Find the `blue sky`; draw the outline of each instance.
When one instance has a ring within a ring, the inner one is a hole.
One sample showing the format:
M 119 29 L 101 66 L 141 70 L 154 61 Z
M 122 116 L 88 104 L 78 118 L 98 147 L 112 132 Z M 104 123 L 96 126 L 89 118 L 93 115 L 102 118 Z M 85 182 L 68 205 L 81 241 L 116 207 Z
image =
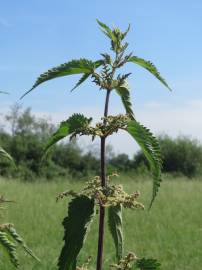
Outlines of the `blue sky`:
M 157 67 L 173 89 L 172 94 L 153 77 L 145 71 L 131 64 L 125 70 L 134 72 L 129 81 L 132 91 L 132 98 L 137 118 L 149 127 L 156 134 L 165 132 L 173 136 L 180 134 L 190 135 L 202 141 L 202 122 L 201 118 L 202 110 L 202 66 L 202 2 L 198 0 L 191 1 L 185 0 L 160 1 L 110 0 L 94 1 L 90 0 L 82 1 L 46 0 L 14 1 L 1 1 L 0 18 L 0 69 L 1 75 L 0 90 L 9 91 L 11 95 L 1 97 L 1 112 L 7 111 L 9 106 L 18 100 L 24 92 L 29 89 L 38 75 L 49 68 L 68 61 L 82 57 L 93 59 L 98 59 L 101 52 L 110 52 L 109 42 L 100 31 L 96 22 L 97 18 L 109 25 L 126 29 L 130 22 L 131 30 L 128 36 L 129 48 L 134 54 L 154 62 Z M 42 85 L 21 101 L 25 107 L 31 106 L 34 113 L 38 115 L 50 115 L 56 123 L 77 111 L 82 112 L 88 115 L 94 115 L 96 119 L 101 115 L 104 98 L 104 94 L 89 83 L 85 84 L 73 93 L 68 92 L 77 80 L 77 76 L 54 80 Z M 131 149 L 132 142 L 123 135 L 114 138 L 114 144 L 120 152 L 134 153 Z M 111 101 L 111 113 L 123 112 L 119 98 L 113 95 Z

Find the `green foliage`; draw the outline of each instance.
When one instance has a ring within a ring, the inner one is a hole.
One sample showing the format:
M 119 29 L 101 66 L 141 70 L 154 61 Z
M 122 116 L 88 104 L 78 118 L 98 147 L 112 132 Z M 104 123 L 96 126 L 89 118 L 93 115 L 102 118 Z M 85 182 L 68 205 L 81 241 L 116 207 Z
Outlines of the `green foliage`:
M 8 256 L 10 260 L 11 263 L 17 268 L 19 267 L 19 263 L 17 254 L 16 249 L 17 251 L 17 246 L 16 242 L 22 246 L 26 252 L 30 254 L 33 257 L 38 260 L 38 259 L 34 254 L 27 246 L 22 238 L 16 231 L 12 224 L 0 224 L 0 246 Z M 13 164 L 13 160 L 11 156 L 1 147 L 0 148 L 0 158 L 7 159 L 7 160 L 12 162 Z M 2 195 L 0 198 L 0 205 L 3 203 L 8 202 L 12 202 L 5 200 Z M 1 93 L 7 93 L 5 92 L 0 92 Z M 1 210 L 1 205 L 0 208 Z
M 112 48 L 113 50 L 114 48 L 113 44 L 116 44 L 117 40 L 116 37 L 111 29 L 105 24 L 98 20 L 97 21 L 101 28 L 101 31 L 111 40 Z
M 90 74 L 91 73 L 85 73 L 79 80 L 76 84 L 71 90 L 72 91 L 76 89 L 78 87 L 85 81 L 89 78 Z
M 45 118 L 37 118 L 31 113 L 30 109 L 24 109 L 14 106 L 9 113 L 6 114 L 7 128 L 0 130 L 0 144 L 13 158 L 15 162 L 15 165 L 6 158 L 0 158 L 0 175 L 10 178 L 19 178 L 23 180 L 30 181 L 40 178 L 45 178 L 49 180 L 64 177 L 71 175 L 77 178 L 99 173 L 99 160 L 96 153 L 91 150 L 84 153 L 75 140 L 54 145 L 53 150 L 55 151 L 50 151 L 46 159 L 41 162 L 41 161 L 47 141 L 53 138 L 53 134 L 56 129 L 54 125 L 50 121 Z M 82 125 L 82 117 L 78 116 L 77 126 L 80 120 Z M 90 119 L 86 122 L 84 117 L 83 125 L 86 125 Z
M 76 270 L 76 265 L 77 257 L 82 247 L 91 221 L 94 214 L 94 200 L 90 199 L 85 196 L 75 197 L 69 204 L 68 211 L 68 217 L 64 218 L 63 224 L 65 232 L 64 238 L 63 238 L 65 242 L 60 255 L 58 263 L 58 270 Z
M 108 37 L 113 40 L 115 40 L 115 38 L 110 28 L 105 24 L 98 20 L 97 21 L 101 28 L 104 34 Z
M 12 157 L 1 147 L 0 148 L 0 156 L 1 158 L 5 158 L 11 161 L 13 161 Z
M 198 176 L 202 174 L 202 168 L 201 170 L 202 162 L 202 145 L 198 141 L 185 136 L 181 136 L 176 138 L 172 138 L 167 135 L 163 135 L 157 138 L 160 145 L 162 156 L 163 165 L 162 163 L 162 169 L 164 173 L 181 174 L 186 176 L 190 178 Z M 134 160 L 130 163 L 134 163 L 134 167 L 138 167 L 142 164 L 149 165 L 143 153 L 139 152 L 135 154 Z
M 197 140 L 194 140 L 188 137 L 185 137 L 181 136 L 175 139 L 171 138 L 168 136 L 160 136 L 158 139 L 160 144 L 163 158 L 163 171 L 166 172 L 174 172 L 181 173 L 188 177 L 196 177 L 196 176 L 201 174 L 202 172 L 202 147 Z
M 100 173 L 101 177 L 99 185 L 94 187 L 96 190 L 95 199 L 97 199 L 101 211 L 105 206 L 120 205 L 109 210 L 109 225 L 116 248 L 117 258 L 121 258 L 123 250 L 122 222 L 121 215 L 121 206 L 142 207 L 142 204 L 137 203 L 135 199 L 140 193 L 129 195 L 119 186 L 111 186 L 112 193 L 108 192 L 110 188 L 107 184 L 107 180 L 105 169 L 106 165 L 105 148 L 105 142 L 106 138 L 121 129 L 126 130 L 137 142 L 140 146 L 150 165 L 153 176 L 153 193 L 150 206 L 151 206 L 157 194 L 161 179 L 161 167 L 162 163 L 159 145 L 156 139 L 149 130 L 137 122 L 135 119 L 130 98 L 130 93 L 127 80 L 131 73 L 116 76 L 117 70 L 129 62 L 136 63 L 149 71 L 168 88 L 170 89 L 166 81 L 162 78 L 154 65 L 150 62 L 132 55 L 132 53 L 126 55 L 125 52 L 129 43 L 122 43 L 131 26 L 124 32 L 117 28 L 110 29 L 107 25 L 97 20 L 103 32 L 111 40 L 111 49 L 115 54 L 115 58 L 105 53 L 101 54 L 103 58 L 95 62 L 86 59 L 74 60 L 51 69 L 39 76 L 32 88 L 21 97 L 23 97 L 39 85 L 49 80 L 59 77 L 76 74 L 82 74 L 82 76 L 73 89 L 82 84 L 90 75 L 94 83 L 102 90 L 106 90 L 106 97 L 104 115 L 101 122 L 97 123 L 94 127 L 88 126 L 92 119 L 88 119 L 81 115 L 75 114 L 66 121 L 61 123 L 60 127 L 49 140 L 45 150 L 47 150 L 54 144 L 61 139 L 71 134 L 70 140 L 77 135 L 91 135 L 93 140 L 98 135 L 101 140 L 101 150 L 100 161 L 101 159 Z M 82 247 L 86 232 L 94 211 L 94 200 L 84 196 L 74 198 L 69 205 L 69 216 L 65 218 L 63 224 L 65 231 L 64 239 L 65 243 L 58 262 L 58 266 L 60 270 L 75 270 L 77 257 Z M 121 98 L 127 114 L 128 115 L 108 116 L 108 110 L 110 94 L 114 89 Z M 104 216 L 100 210 L 99 236 L 98 245 L 97 270 L 102 270 L 103 237 L 104 227 Z M 126 258 L 128 264 L 133 257 L 133 255 Z M 102 67 L 100 72 L 95 71 L 97 67 Z
M 86 80 L 87 80 L 92 73 L 93 72 L 88 72 L 90 73 L 84 73 L 83 75 L 77 83 L 73 88 L 71 91 L 75 90 L 78 86 L 79 86 Z M 98 60 L 95 62 L 94 63 L 95 68 L 96 68 L 100 67 L 103 63 L 103 62 L 102 60 Z
M 130 95 L 130 90 L 128 85 L 126 81 L 124 81 L 121 85 L 115 88 L 117 93 L 120 95 L 122 102 L 125 108 L 126 112 L 132 120 L 133 118 L 134 120 L 134 114 L 132 109 L 132 105 Z
M 3 158 L 7 159 L 11 161 L 13 161 L 12 157 L 0 146 L 0 158 Z M 0 91 L 0 92 L 0 93 L 7 94 L 9 93 L 2 91 Z
M 60 177 L 64 177 L 70 174 L 77 178 L 95 174 L 99 174 L 99 159 L 97 151 L 84 153 L 75 141 L 55 145 L 45 161 L 41 164 L 41 158 L 48 139 L 56 128 L 51 122 L 46 119 L 41 119 L 37 118 L 31 113 L 30 109 L 23 109 L 17 110 L 14 107 L 12 112 L 7 113 L 6 118 L 9 129 L 4 130 L 3 127 L 0 131 L 0 144 L 6 152 L 13 156 L 16 166 L 6 158 L 0 157 L 0 175 L 7 177 L 19 178 L 31 181 L 37 178 L 41 177 L 49 179 L 54 179 Z M 161 149 L 163 162 L 163 172 L 168 173 L 174 173 L 183 174 L 190 178 L 201 175 L 202 153 L 202 147 L 199 142 L 188 137 L 184 137 L 172 138 L 165 135 L 158 137 Z M 108 159 L 108 169 L 112 172 L 117 171 L 137 174 L 142 169 L 147 173 L 149 165 L 147 160 L 142 152 L 137 152 L 131 160 L 126 153 L 117 155 L 113 153 Z
M 75 141 L 70 142 L 72 143 L 65 144 L 61 144 L 54 146 L 54 151 L 53 151 L 49 153 L 49 157 L 52 160 L 53 164 L 57 165 L 58 169 L 67 171 L 71 176 L 73 176 L 76 181 L 77 181 L 82 177 L 86 177 L 100 173 L 99 172 L 99 165 L 100 165 L 99 161 L 92 152 L 88 152 L 84 154 L 82 150 L 79 146 Z
M 19 263 L 16 251 L 17 247 L 17 245 L 11 240 L 9 238 L 7 233 L 0 231 L 0 243 L 3 248 L 5 252 L 9 257 L 12 264 L 17 268 L 19 267 Z
M 147 61 L 143 59 L 136 56 L 131 56 L 128 60 L 128 62 L 132 62 L 146 69 L 147 70 L 153 75 L 162 83 L 170 90 L 172 89 L 170 88 L 165 80 L 165 79 L 162 78 L 159 72 L 155 66 L 149 61 Z
M 112 264 L 111 267 L 118 270 L 130 270 L 131 268 L 131 266 L 137 258 L 135 254 L 131 252 L 130 252 L 116 264 Z
M 109 207 L 108 212 L 108 221 L 109 229 L 113 238 L 116 250 L 116 255 L 118 262 L 123 256 L 123 233 L 122 214 L 122 206 L 120 205 L 116 205 L 118 206 L 113 206 Z
M 130 210 L 123 210 L 125 249 L 126 254 L 130 250 L 136 252 L 138 257 L 155 258 L 162 264 L 161 269 L 166 270 L 188 270 L 192 269 L 197 270 L 201 270 L 202 260 L 201 252 L 202 235 L 200 231 L 201 225 L 202 185 L 201 176 L 194 181 L 187 181 L 187 177 L 174 177 L 169 175 L 165 180 L 158 198 L 149 214 L 148 211 L 134 212 Z M 29 183 L 16 180 L 10 181 L 1 178 L 0 185 L 0 190 L 5 190 L 9 197 L 18 201 L 9 208 L 8 215 L 8 219 L 18 224 L 19 229 L 41 260 L 41 265 L 27 256 L 22 256 L 19 252 L 19 257 L 21 265 L 20 270 L 56 270 L 56 259 L 59 253 L 59 247 L 62 245 L 61 238 L 62 229 L 60 221 L 66 211 L 66 199 L 55 204 L 55 195 L 64 190 L 79 190 L 83 188 L 84 183 L 67 178 L 63 181 L 59 181 L 58 177 L 55 181 L 48 182 L 39 180 L 35 182 Z M 141 191 L 141 199 L 146 203 L 151 187 L 150 182 L 142 175 L 137 176 L 123 173 L 114 181 L 122 184 L 126 190 L 130 192 L 137 189 Z M 95 262 L 97 231 L 97 220 L 98 216 L 96 215 L 91 225 L 91 229 L 83 248 L 79 255 L 78 264 L 81 265 L 85 262 L 87 257 L 91 254 L 92 260 L 88 270 L 96 270 Z M 107 230 L 105 230 L 105 254 L 103 264 L 103 269 L 109 270 L 109 264 L 115 262 L 115 252 L 113 240 Z M 13 270 L 13 266 L 6 260 L 0 261 L 0 270 Z M 47 221 L 51 225 L 47 226 Z
M 138 270 L 136 269 L 145 270 L 156 270 L 160 269 L 161 264 L 156 261 L 158 260 L 154 259 L 149 259 L 141 258 L 143 259 L 138 259 L 134 253 L 130 252 L 125 256 L 125 257 L 118 261 L 118 264 L 112 264 L 111 267 L 118 270 Z
M 116 171 L 117 170 L 123 172 L 125 172 L 130 171 L 134 169 L 134 167 L 131 160 L 130 160 L 128 155 L 126 154 L 117 154 L 119 155 L 115 155 L 110 158 L 109 159 L 108 163 L 111 168 L 112 171 Z
M 118 28 L 112 29 L 112 30 L 105 24 L 98 20 L 97 21 L 101 28 L 101 30 L 111 41 L 111 48 L 114 52 L 119 53 L 123 51 L 128 45 L 127 43 L 122 46 L 121 42 L 125 37 L 129 31 L 130 29 L 130 24 L 128 28 L 125 32 L 123 32 Z
M 143 259 L 138 259 L 136 263 L 135 264 L 135 268 L 132 269 L 136 270 L 134 269 L 147 270 L 156 270 L 160 269 L 161 264 L 155 259 L 151 259 L 141 258 Z
M 78 113 L 74 114 L 67 120 L 69 124 L 70 129 L 70 133 L 77 132 L 78 132 L 83 129 L 85 129 L 89 125 L 92 120 L 92 118 L 87 118 L 82 114 L 76 114 Z
M 157 194 L 160 185 L 161 179 L 161 174 L 162 160 L 159 143 L 158 142 L 151 132 L 146 128 L 135 120 L 131 120 L 128 124 L 127 130 L 132 137 L 134 138 L 141 148 L 143 152 L 149 163 L 152 172 L 153 178 L 153 190 L 152 199 L 150 204 L 150 208 Z
M 100 64 L 103 62 L 99 61 L 93 62 L 90 60 L 88 60 L 83 58 L 78 60 L 73 60 L 67 63 L 65 63 L 57 67 L 55 67 L 40 75 L 36 81 L 31 89 L 24 94 L 21 98 L 22 98 L 30 92 L 39 85 L 49 80 L 54 79 L 58 77 L 60 77 L 77 74 L 82 74 L 82 73 L 86 74 L 90 75 L 89 74 L 93 73 L 94 69 L 95 69 L 100 66 Z M 76 87 L 81 84 L 81 80 L 76 86 Z M 84 81 L 82 78 L 82 82 Z
M 23 239 L 16 231 L 12 224 L 4 224 L 0 225 L 0 244 L 1 248 L 3 248 L 5 254 L 7 254 L 10 259 L 11 263 L 17 268 L 20 266 L 18 257 L 17 252 L 17 248 L 19 244 L 22 248 L 23 248 L 25 252 L 31 256 L 36 260 L 39 262 L 41 262 L 40 261 L 32 251 L 26 244 Z
M 65 121 L 61 122 L 59 129 L 50 137 L 45 148 L 45 152 L 47 152 L 50 147 L 62 139 L 71 134 L 75 132 L 79 132 L 87 126 L 88 126 L 92 119 L 92 118 L 87 119 L 84 115 L 80 114 L 74 114 Z
M 69 174 L 77 178 L 82 177 L 99 174 L 99 160 L 97 148 L 84 153 L 83 150 L 75 140 L 70 143 L 65 142 L 55 145 L 49 153 L 46 160 L 41 164 L 41 158 L 48 139 L 51 138 L 51 133 L 56 129 L 53 125 L 45 119 L 40 119 L 33 116 L 29 117 L 21 116 L 28 112 L 26 108 L 19 115 L 15 121 L 15 125 L 11 120 L 7 121 L 13 131 L 10 135 L 7 130 L 0 129 L 0 145 L 9 153 L 13 156 L 16 166 L 6 158 L 0 157 L 0 175 L 11 178 L 19 178 L 31 181 L 40 177 L 48 179 L 54 179 L 68 176 Z M 164 173 L 172 173 L 183 174 L 190 178 L 201 175 L 202 153 L 202 146 L 198 141 L 185 137 L 172 138 L 166 135 L 158 137 L 162 154 L 163 164 L 162 168 Z M 108 168 L 109 172 L 127 172 L 131 174 L 139 174 L 139 172 L 148 174 L 149 165 L 144 153 L 139 151 L 135 153 L 133 158 L 129 158 L 128 154 L 118 154 L 112 153 L 108 158 Z M 23 124 L 24 119 L 30 119 L 29 124 L 26 120 Z M 33 120 L 35 123 L 30 125 Z
M 32 257 L 39 262 L 40 262 L 40 260 L 33 252 L 26 244 L 22 237 L 18 234 L 15 228 L 11 225 L 10 225 L 8 226 L 7 226 L 5 230 L 10 237 L 12 237 L 24 250 L 24 251 Z
M 45 152 L 47 152 L 50 147 L 56 143 L 70 134 L 70 130 L 69 126 L 68 121 L 64 121 L 60 123 L 60 127 L 59 128 L 49 139 L 47 143 L 45 148 Z

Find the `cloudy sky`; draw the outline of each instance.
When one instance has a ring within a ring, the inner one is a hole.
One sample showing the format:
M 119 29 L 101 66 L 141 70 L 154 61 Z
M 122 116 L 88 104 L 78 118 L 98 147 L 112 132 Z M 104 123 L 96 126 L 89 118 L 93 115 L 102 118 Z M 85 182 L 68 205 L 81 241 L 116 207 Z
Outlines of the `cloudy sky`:
M 136 118 L 151 129 L 156 134 L 166 133 L 172 136 L 185 135 L 196 138 L 202 142 L 202 20 L 202 2 L 198 0 L 188 1 L 189 0 L 167 1 L 105 0 L 99 1 L 87 0 L 83 1 L 47 0 L 14 1 L 13 0 L 1 1 L 0 18 L 0 90 L 11 92 L 9 96 L 1 96 L 1 105 L 0 112 L 5 113 L 14 102 L 19 102 L 19 97 L 30 88 L 37 76 L 49 68 L 68 61 L 82 57 L 94 60 L 99 58 L 99 53 L 110 52 L 109 43 L 105 36 L 100 32 L 96 22 L 97 18 L 109 25 L 126 29 L 130 22 L 131 30 L 128 36 L 129 48 L 136 55 L 152 61 L 158 68 L 174 91 L 170 92 L 154 78 L 144 70 L 130 63 L 124 71 L 132 71 L 133 75 L 129 79 Z M 96 120 L 103 114 L 104 92 L 100 91 L 88 82 L 73 93 L 69 91 L 77 80 L 78 76 L 72 76 L 50 81 L 39 87 L 23 99 L 22 104 L 26 107 L 31 106 L 33 112 L 37 115 L 50 115 L 55 123 L 65 119 L 75 112 L 82 112 L 89 116 L 94 116 Z M 118 152 L 125 152 L 132 155 L 137 148 L 133 141 L 125 134 L 112 136 L 109 142 L 115 146 Z M 113 94 L 110 103 L 110 113 L 124 112 L 119 98 Z M 81 144 L 89 144 L 82 140 Z

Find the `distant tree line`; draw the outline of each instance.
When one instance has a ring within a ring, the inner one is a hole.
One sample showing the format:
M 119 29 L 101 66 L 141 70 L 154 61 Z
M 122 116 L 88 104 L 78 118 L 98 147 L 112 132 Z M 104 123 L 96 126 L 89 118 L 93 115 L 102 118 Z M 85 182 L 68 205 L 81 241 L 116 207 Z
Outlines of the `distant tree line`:
M 56 127 L 47 118 L 38 118 L 33 115 L 30 108 L 24 109 L 18 105 L 14 105 L 5 117 L 5 125 L 0 127 L 0 145 L 11 154 L 15 162 L 15 166 L 6 160 L 0 158 L 0 175 L 9 178 L 20 178 L 27 181 L 32 181 L 39 178 L 51 179 L 55 179 L 63 177 L 85 177 L 99 174 L 99 160 L 95 152 L 89 151 L 83 151 L 76 141 L 62 143 L 55 145 L 48 154 L 47 158 L 42 161 L 42 158 L 45 145 L 50 135 L 55 131 Z M 175 173 L 182 174 L 190 178 L 202 174 L 202 146 L 195 140 L 185 137 L 180 137 L 173 139 L 165 135 L 159 137 L 161 147 L 163 156 L 163 172 L 168 173 Z M 113 171 L 139 174 L 148 173 L 148 164 L 142 153 L 138 152 L 131 158 L 126 154 L 121 154 L 115 155 L 109 146 L 108 164 L 110 172 L 115 172 Z

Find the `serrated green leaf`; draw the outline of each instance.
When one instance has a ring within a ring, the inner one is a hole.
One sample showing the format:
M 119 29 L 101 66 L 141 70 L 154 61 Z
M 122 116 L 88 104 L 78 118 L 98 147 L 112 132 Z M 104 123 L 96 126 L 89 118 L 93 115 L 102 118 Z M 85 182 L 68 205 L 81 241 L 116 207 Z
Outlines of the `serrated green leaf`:
M 124 39 L 130 30 L 130 26 L 131 27 L 129 23 L 127 30 L 126 28 L 126 30 L 123 34 L 122 40 L 123 39 Z
M 50 149 L 49 148 L 62 139 L 66 137 L 74 132 L 86 127 L 86 126 L 90 125 L 89 124 L 92 120 L 92 118 L 88 118 L 86 117 L 82 114 L 73 114 L 72 116 L 67 119 L 67 120 L 60 123 L 60 127 L 58 129 L 49 139 L 45 147 L 44 153 L 48 153 L 46 152 Z
M 86 234 L 88 230 L 94 214 L 94 200 L 89 198 L 85 196 L 80 196 L 75 198 L 69 203 L 68 212 L 68 217 L 64 218 L 63 224 L 65 232 L 63 240 L 65 242 L 60 255 L 58 262 L 58 270 L 75 270 L 76 268 L 77 257 L 82 247 L 85 240 Z
M 145 270 L 156 270 L 160 269 L 161 264 L 155 259 L 151 259 L 141 258 L 143 259 L 138 259 L 134 266 L 135 266 L 135 268 L 133 267 L 134 270 L 136 269 Z
M 10 240 L 6 232 L 0 231 L 0 244 L 3 248 L 5 252 L 8 256 L 9 257 L 12 264 L 17 268 L 19 267 L 19 263 L 18 258 L 16 251 L 17 246 L 16 245 L 13 241 Z
M 121 98 L 123 104 L 125 108 L 126 112 L 132 120 L 133 118 L 134 120 L 134 114 L 132 109 L 132 105 L 130 95 L 130 91 L 129 86 L 126 81 L 123 84 L 118 87 L 115 88 L 116 92 L 118 93 Z
M 92 118 L 88 118 L 83 115 L 83 114 L 76 113 L 74 114 L 70 117 L 69 117 L 67 121 L 69 125 L 69 129 L 70 133 L 72 133 L 78 130 L 80 130 L 88 126 L 92 120 Z
M 123 255 L 123 235 L 122 212 L 122 206 L 120 205 L 116 205 L 118 206 L 113 206 L 109 207 L 108 212 L 108 221 L 109 229 L 113 238 L 116 250 L 116 254 L 117 262 L 118 262 L 122 259 Z
M 91 74 L 92 73 L 84 73 L 82 77 L 81 77 L 77 83 L 73 88 L 72 90 L 71 88 L 71 91 L 75 90 L 78 86 L 80 86 L 83 82 L 87 80 Z M 95 62 L 94 63 L 95 68 L 96 68 L 100 67 L 103 63 L 103 60 L 98 60 Z
M 5 158 L 11 161 L 13 161 L 12 157 L 1 147 L 0 148 L 0 157 Z
M 128 60 L 127 62 L 132 62 L 146 69 L 147 70 L 153 75 L 170 90 L 172 89 L 168 86 L 168 85 L 164 78 L 162 78 L 159 72 L 155 66 L 149 61 L 147 61 L 143 59 L 136 56 L 131 56 Z
M 64 121 L 60 123 L 60 127 L 58 129 L 49 139 L 45 147 L 45 148 L 44 152 L 46 153 L 49 149 L 52 146 L 56 143 L 64 138 L 70 134 L 70 129 L 68 121 Z
M 74 90 L 79 86 L 85 81 L 88 79 L 91 74 L 90 73 L 86 73 L 83 75 L 82 76 L 77 83 L 71 90 L 72 92 Z
M 160 187 L 161 177 L 162 160 L 160 148 L 159 144 L 157 140 L 150 131 L 150 130 L 145 127 L 135 120 L 131 120 L 128 124 L 127 130 L 132 137 L 134 138 L 141 148 L 143 152 L 149 163 L 153 177 L 153 190 L 152 199 L 150 204 L 150 208 L 157 194 L 159 187 Z
M 108 37 L 115 42 L 116 42 L 116 38 L 113 33 L 112 31 L 108 26 L 97 19 L 97 23 L 100 25 L 101 29 L 102 32 Z
M 84 59 L 80 59 L 78 60 L 73 60 L 69 62 L 63 64 L 57 67 L 55 67 L 40 75 L 31 89 L 24 94 L 21 98 L 21 99 L 39 85 L 49 80 L 54 79 L 60 77 L 77 74 L 87 73 L 88 74 L 93 72 L 93 71 L 96 67 L 96 62 L 91 61 L 91 60 Z

